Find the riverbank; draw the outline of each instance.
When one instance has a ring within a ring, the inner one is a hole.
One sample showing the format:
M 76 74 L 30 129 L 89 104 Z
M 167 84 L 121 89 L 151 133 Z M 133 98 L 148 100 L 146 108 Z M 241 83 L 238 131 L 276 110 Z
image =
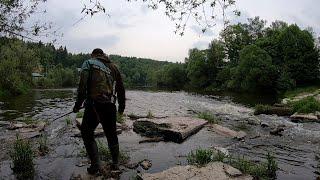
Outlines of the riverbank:
M 119 135 L 120 147 L 130 157 L 129 164 L 134 164 L 146 159 L 152 162 L 152 166 L 147 171 L 140 166 L 135 169 L 122 167 L 123 171 L 120 178 L 126 180 L 134 177 L 138 173 L 157 173 L 179 165 L 183 166 L 188 164 L 187 156 L 190 152 L 200 148 L 207 149 L 214 147 L 224 148 L 235 157 L 240 157 L 244 156 L 254 162 L 264 162 L 269 152 L 273 153 L 278 163 L 279 169 L 277 173 L 278 179 L 316 179 L 318 170 L 318 162 L 316 158 L 319 150 L 320 125 L 316 123 L 299 124 L 291 122 L 289 118 L 270 115 L 253 115 L 253 109 L 233 102 L 228 97 L 214 97 L 185 93 L 187 92 L 161 92 L 127 91 L 127 106 L 125 114 L 129 115 L 146 116 L 150 113 L 157 117 L 175 117 L 179 116 L 194 117 L 201 112 L 209 112 L 214 115 L 220 125 L 237 131 L 242 130 L 248 135 L 242 140 L 235 139 L 219 133 L 208 126 L 193 135 L 180 144 L 169 142 L 138 143 L 146 138 L 135 133 L 130 127 L 134 120 L 126 119 L 129 129 Z M 29 116 L 38 121 L 46 120 L 50 122 L 44 131 L 48 136 L 49 153 L 44 156 L 37 157 L 35 161 L 36 167 L 36 178 L 41 179 L 69 179 L 74 175 L 80 174 L 86 170 L 87 164 L 86 158 L 79 155 L 83 145 L 81 139 L 74 137 L 70 128 L 75 125 L 67 125 L 66 118 L 51 122 L 57 116 L 67 112 L 72 109 L 75 90 L 60 91 L 37 91 L 21 99 L 12 99 L 1 105 L 0 118 L 5 121 L 9 119 L 14 120 L 20 120 L 12 117 L 22 116 Z M 6 179 L 14 177 L 10 168 L 11 162 L 7 154 L 9 145 L 5 141 L 9 134 L 14 132 L 7 131 L 5 127 L 1 127 L 0 135 L 3 139 L 1 147 L 1 165 L 0 176 Z M 271 134 L 279 128 L 283 128 L 280 134 Z M 105 138 L 98 138 L 101 142 L 106 142 Z M 38 139 L 33 139 L 36 147 Z M 72 114 L 71 119 L 76 117 Z

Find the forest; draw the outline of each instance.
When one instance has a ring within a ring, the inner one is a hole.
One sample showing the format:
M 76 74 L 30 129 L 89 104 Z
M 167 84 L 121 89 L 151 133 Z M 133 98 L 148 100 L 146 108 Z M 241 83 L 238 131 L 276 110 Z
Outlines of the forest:
M 247 23 L 240 23 L 228 26 L 221 32 L 219 37 L 211 42 L 206 50 L 190 49 L 188 54 L 183 63 L 174 63 L 143 58 L 131 57 L 125 57 L 118 55 L 108 55 L 119 68 L 122 73 L 126 88 L 152 87 L 157 88 L 168 88 L 176 90 L 204 90 L 208 91 L 221 90 L 248 92 L 257 92 L 280 93 L 300 87 L 319 84 L 319 38 L 317 39 L 311 28 L 303 29 L 296 25 L 280 21 L 272 22 L 268 27 L 265 20 L 256 17 L 248 19 Z M 75 54 L 68 52 L 67 48 L 62 46 L 56 47 L 50 43 L 22 41 L 18 39 L 2 37 L 0 41 L 0 94 L 4 95 L 9 94 L 16 95 L 24 93 L 33 88 L 51 88 L 76 87 L 78 80 L 78 69 L 85 60 L 90 58 L 90 54 Z M 38 73 L 44 76 L 33 80 L 31 73 Z

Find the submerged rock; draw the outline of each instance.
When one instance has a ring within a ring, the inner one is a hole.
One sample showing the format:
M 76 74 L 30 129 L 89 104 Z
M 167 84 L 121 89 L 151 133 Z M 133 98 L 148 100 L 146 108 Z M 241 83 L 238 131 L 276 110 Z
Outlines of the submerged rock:
M 150 137 L 162 137 L 166 141 L 171 141 L 179 143 L 183 142 L 185 139 L 197 132 L 207 124 L 207 121 L 203 120 L 203 119 L 187 117 L 168 117 L 170 118 L 154 119 L 142 119 L 138 120 L 133 123 L 133 130 L 138 133 L 145 136 Z
M 210 126 L 212 131 L 213 131 L 221 135 L 227 136 L 241 140 L 245 138 L 248 135 L 243 131 L 235 131 L 223 126 L 216 124 L 214 124 Z
M 270 131 L 270 134 L 276 136 L 282 136 L 285 129 L 284 130 L 285 126 L 283 125 L 281 125 L 279 126 L 274 129 Z
M 177 166 L 169 169 L 162 172 L 151 174 L 147 173 L 140 175 L 139 176 L 140 179 L 147 180 L 180 180 L 197 179 L 201 179 L 224 180 L 230 179 L 245 180 L 250 180 L 254 179 L 250 176 L 248 176 L 242 175 L 242 173 L 236 169 L 228 165 L 221 162 L 212 162 L 214 163 L 210 163 L 204 167 L 199 168 L 196 166 L 186 165 L 188 166 Z
M 146 160 L 144 160 L 139 163 L 141 167 L 145 170 L 148 170 L 150 167 L 151 169 L 152 163 L 150 160 L 144 159 Z

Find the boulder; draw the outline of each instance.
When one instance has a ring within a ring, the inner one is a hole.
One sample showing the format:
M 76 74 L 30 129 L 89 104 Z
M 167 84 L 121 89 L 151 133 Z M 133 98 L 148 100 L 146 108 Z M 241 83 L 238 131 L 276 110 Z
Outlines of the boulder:
M 279 126 L 274 129 L 270 131 L 270 134 L 276 136 L 282 136 L 285 129 L 284 130 L 285 126 L 283 125 L 281 125 Z
M 223 167 L 225 172 L 229 177 L 234 177 L 232 178 L 236 177 L 239 177 L 243 175 L 241 171 L 229 165 L 225 164 Z
M 203 120 L 203 119 L 187 117 L 168 117 L 170 118 L 154 119 L 140 119 L 134 122 L 133 125 L 133 130 L 137 133 L 141 134 L 141 135 L 153 138 L 154 137 L 162 137 L 166 141 L 171 141 L 179 143 L 183 142 L 185 139 L 197 132 L 207 124 L 207 121 Z
M 302 114 L 296 113 L 291 116 L 290 117 L 293 122 L 320 122 L 317 115 L 313 113 L 306 114 Z
M 138 175 L 139 178 L 145 180 L 180 180 L 197 179 L 228 180 L 226 179 L 245 180 L 250 180 L 254 179 L 250 176 L 248 176 L 242 175 L 242 173 L 233 168 L 228 165 L 221 162 L 212 162 L 214 163 L 210 163 L 204 167 L 198 168 L 200 167 L 188 165 L 186 166 L 177 166 L 169 169 L 162 172 L 151 174 L 147 173 Z
M 210 129 L 218 134 L 222 135 L 227 136 L 238 139 L 240 140 L 245 138 L 248 135 L 243 131 L 235 131 L 217 124 L 212 124 L 210 128 L 212 128 Z
M 149 160 L 146 159 L 142 161 L 138 164 L 145 170 L 149 170 L 147 169 L 151 168 L 152 164 L 153 163 Z

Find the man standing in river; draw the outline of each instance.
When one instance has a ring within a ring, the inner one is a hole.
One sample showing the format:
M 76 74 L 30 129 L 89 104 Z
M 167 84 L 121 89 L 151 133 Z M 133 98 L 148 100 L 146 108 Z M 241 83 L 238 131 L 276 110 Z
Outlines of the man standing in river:
M 110 150 L 112 158 L 112 170 L 118 170 L 119 146 L 116 130 L 116 120 L 117 112 L 115 103 L 117 96 L 118 102 L 118 113 L 123 114 L 125 107 L 125 92 L 122 80 L 121 75 L 118 69 L 110 60 L 101 49 L 94 49 L 91 55 L 91 59 L 84 62 L 81 69 L 80 79 L 77 97 L 73 110 L 74 113 L 78 112 L 81 108 L 83 103 L 85 108 L 83 119 L 80 129 L 83 141 L 88 155 L 91 161 L 91 166 L 87 170 L 89 174 L 95 174 L 99 172 L 100 168 L 100 162 L 97 145 L 94 136 L 94 131 L 99 123 L 101 123 L 108 142 L 108 146 Z

